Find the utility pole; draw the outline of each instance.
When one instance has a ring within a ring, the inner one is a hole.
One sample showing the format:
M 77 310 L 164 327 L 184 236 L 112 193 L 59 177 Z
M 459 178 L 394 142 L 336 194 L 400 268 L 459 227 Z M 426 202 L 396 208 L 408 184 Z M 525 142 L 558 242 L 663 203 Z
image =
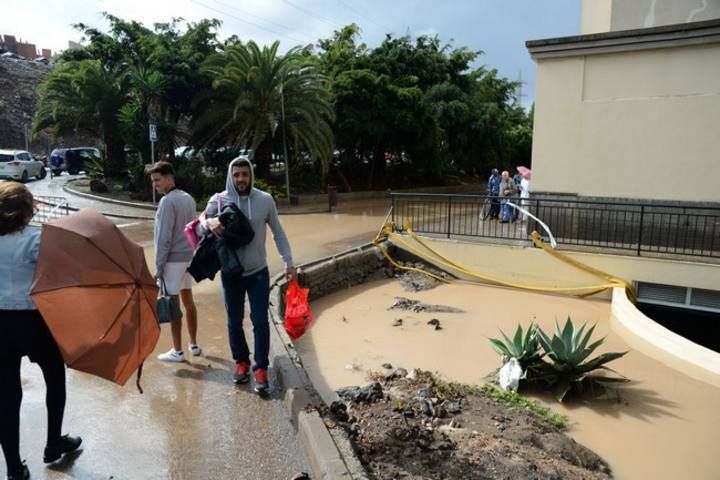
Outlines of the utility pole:
M 522 101 L 525 96 L 523 93 L 523 85 L 524 83 L 522 79 L 522 70 L 519 70 L 518 78 L 517 83 L 518 81 L 517 96 L 517 100 L 521 107 L 523 107 Z
M 27 124 L 24 124 L 23 128 L 24 130 L 25 151 L 29 151 L 28 133 L 28 129 Z
M 286 192 L 288 204 L 289 205 L 291 200 L 290 197 L 289 170 L 290 162 L 287 154 L 286 135 L 285 121 L 284 98 L 283 86 L 282 82 L 280 87 L 281 101 L 281 115 L 282 123 L 283 145 L 284 154 L 285 172 Z

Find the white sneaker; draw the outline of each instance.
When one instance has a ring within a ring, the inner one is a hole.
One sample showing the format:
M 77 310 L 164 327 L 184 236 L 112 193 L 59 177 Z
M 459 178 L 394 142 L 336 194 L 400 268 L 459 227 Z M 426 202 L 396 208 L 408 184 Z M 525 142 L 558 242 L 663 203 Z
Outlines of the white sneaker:
M 193 356 L 199 356 L 202 354 L 202 350 L 200 346 L 196 344 L 189 344 L 189 349 Z
M 159 355 L 157 358 L 162 361 L 171 362 L 175 362 L 177 363 L 184 362 L 184 356 L 182 351 L 177 351 L 173 348 L 167 352 Z

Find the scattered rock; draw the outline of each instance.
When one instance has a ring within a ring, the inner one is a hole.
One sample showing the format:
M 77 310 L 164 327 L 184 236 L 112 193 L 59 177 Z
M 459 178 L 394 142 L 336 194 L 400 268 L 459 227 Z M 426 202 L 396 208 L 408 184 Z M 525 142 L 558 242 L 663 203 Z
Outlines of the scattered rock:
M 428 312 L 433 313 L 437 312 L 448 313 L 462 313 L 465 311 L 454 307 L 442 305 L 433 305 L 421 303 L 419 300 L 414 300 L 403 297 L 396 297 L 396 302 L 387 309 L 390 310 L 396 309 L 405 310 L 411 310 L 415 312 Z
M 349 416 L 347 412 L 347 406 L 343 402 L 339 401 L 333 401 L 329 408 L 330 413 L 333 419 L 339 422 L 346 422 L 349 420 Z
M 399 319 L 395 319 L 392 326 L 395 327 L 402 326 L 403 322 L 403 319 L 401 318 L 397 318 Z
M 417 292 L 431 289 L 442 283 L 438 280 L 428 275 L 415 271 L 398 270 L 396 277 L 400 282 L 404 290 L 411 292 Z M 403 265 L 413 268 L 417 268 L 434 274 L 443 278 L 449 278 L 447 274 L 431 267 L 426 264 L 418 262 L 414 263 L 410 262 Z
M 92 179 L 89 184 L 90 190 L 95 193 L 108 193 L 108 188 L 106 184 L 100 180 L 96 179 Z
M 393 368 L 392 366 L 393 365 L 389 363 L 385 363 L 381 365 L 385 369 L 389 370 Z
M 547 478 L 562 480 L 580 479 L 605 480 L 612 478 L 607 463 L 598 456 L 529 412 L 522 410 L 513 410 L 482 395 L 473 395 L 447 399 L 435 390 L 432 373 L 412 369 L 409 374 L 387 376 L 382 385 L 375 383 L 361 388 L 356 386 L 338 390 L 338 394 L 349 403 L 336 402 L 322 414 L 335 418 L 345 412 L 349 417 L 348 422 L 338 422 L 339 427 L 344 428 L 368 473 L 369 478 L 383 480 L 405 478 L 478 480 L 492 478 L 510 478 L 524 480 Z
M 382 386 L 377 381 L 364 387 L 352 386 L 339 389 L 336 392 L 340 397 L 355 403 L 365 402 L 370 403 L 374 402 L 384 397 Z

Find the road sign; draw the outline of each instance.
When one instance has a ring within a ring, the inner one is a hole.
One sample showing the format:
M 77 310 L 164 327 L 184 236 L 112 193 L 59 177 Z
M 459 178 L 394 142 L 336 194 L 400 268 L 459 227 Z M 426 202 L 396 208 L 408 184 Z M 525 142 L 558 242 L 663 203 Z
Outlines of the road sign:
M 149 123 L 149 138 L 151 142 L 157 142 L 157 125 L 153 123 Z

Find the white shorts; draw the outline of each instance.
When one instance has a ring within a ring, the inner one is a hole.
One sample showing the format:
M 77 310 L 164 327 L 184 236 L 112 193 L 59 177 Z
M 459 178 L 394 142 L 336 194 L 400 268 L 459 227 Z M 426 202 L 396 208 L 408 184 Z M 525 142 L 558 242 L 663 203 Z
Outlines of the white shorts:
M 181 290 L 190 289 L 193 285 L 193 279 L 187 271 L 188 262 L 167 262 L 163 272 L 163 278 L 165 282 L 167 293 L 171 295 L 178 295 Z

